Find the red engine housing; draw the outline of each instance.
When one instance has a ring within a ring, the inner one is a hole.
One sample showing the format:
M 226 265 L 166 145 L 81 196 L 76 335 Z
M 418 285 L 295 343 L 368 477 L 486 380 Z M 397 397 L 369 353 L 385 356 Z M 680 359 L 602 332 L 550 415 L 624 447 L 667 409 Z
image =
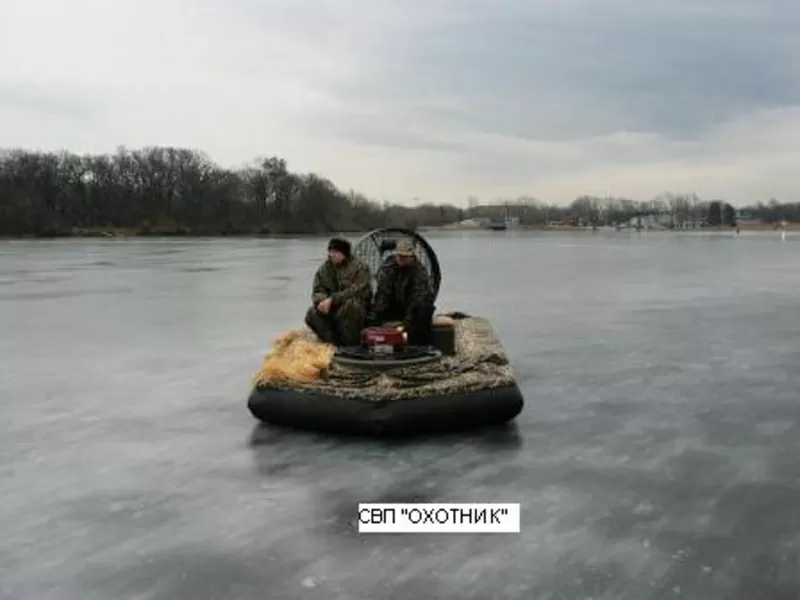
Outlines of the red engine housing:
M 366 346 L 400 346 L 405 344 L 406 342 L 402 331 L 398 331 L 394 328 L 378 327 L 369 327 L 362 330 L 362 344 Z

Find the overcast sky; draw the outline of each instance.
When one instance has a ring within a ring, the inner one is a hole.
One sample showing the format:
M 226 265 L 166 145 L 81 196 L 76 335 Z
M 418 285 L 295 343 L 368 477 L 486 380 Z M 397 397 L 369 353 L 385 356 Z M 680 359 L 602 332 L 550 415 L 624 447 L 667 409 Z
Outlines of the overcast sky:
M 177 145 L 203 149 L 220 164 L 234 167 L 266 154 L 283 156 L 292 170 L 322 173 L 343 189 L 355 188 L 376 199 L 465 203 L 470 195 L 486 200 L 524 195 L 565 204 L 581 194 L 621 195 L 644 200 L 663 192 L 696 192 L 704 198 L 723 197 L 737 204 L 770 199 L 800 201 L 800 2 L 793 0 L 214 0 L 0 0 L 0 145 L 101 153 L 120 146 Z

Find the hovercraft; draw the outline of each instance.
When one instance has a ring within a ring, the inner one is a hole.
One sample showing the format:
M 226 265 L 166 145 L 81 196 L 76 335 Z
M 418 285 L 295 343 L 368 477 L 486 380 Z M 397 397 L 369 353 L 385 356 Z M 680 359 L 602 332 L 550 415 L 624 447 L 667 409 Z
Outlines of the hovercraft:
M 333 433 L 377 435 L 401 435 L 453 431 L 500 424 L 513 420 L 522 410 L 524 402 L 504 349 L 487 319 L 454 312 L 433 316 L 433 346 L 410 346 L 394 323 L 371 324 L 363 330 L 360 346 L 338 348 L 319 342 L 310 330 L 297 330 L 281 336 L 268 354 L 261 369 L 254 377 L 254 384 L 247 406 L 255 418 L 274 425 Z M 436 299 L 442 282 L 438 258 L 428 242 L 415 232 L 406 229 L 390 228 L 372 231 L 358 241 L 352 251 L 369 266 L 374 282 L 382 265 L 390 259 L 395 244 L 401 237 L 413 240 L 418 258 L 427 269 Z

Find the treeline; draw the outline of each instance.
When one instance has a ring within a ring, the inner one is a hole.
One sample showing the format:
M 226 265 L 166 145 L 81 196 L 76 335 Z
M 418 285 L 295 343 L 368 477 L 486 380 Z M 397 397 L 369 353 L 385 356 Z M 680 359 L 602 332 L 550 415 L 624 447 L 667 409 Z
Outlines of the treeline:
M 275 157 L 264 158 L 238 169 L 222 168 L 201 152 L 182 148 L 151 147 L 138 150 L 119 148 L 115 154 L 97 155 L 36 152 L 20 149 L 0 151 L 0 236 L 48 236 L 100 234 L 107 232 L 170 235 L 295 234 L 340 231 L 355 232 L 384 227 L 434 227 L 452 224 L 470 218 L 493 219 L 516 216 L 523 225 L 536 226 L 557 222 L 576 225 L 614 225 L 652 214 L 665 216 L 674 227 L 732 225 L 738 217 L 774 222 L 800 220 L 800 204 L 761 203 L 738 210 L 721 200 L 705 201 L 694 195 L 663 195 L 644 203 L 622 198 L 579 197 L 569 206 L 555 206 L 529 198 L 483 205 L 473 198 L 465 210 L 451 205 L 421 204 L 410 206 L 375 202 L 354 191 L 341 191 L 329 180 L 317 174 L 292 173 L 283 159 Z
M 139 150 L 120 149 L 113 155 L 83 155 L 12 150 L 0 152 L 0 236 L 53 236 L 113 232 L 140 234 L 198 234 L 202 235 L 322 233 L 332 231 L 363 231 L 383 227 L 404 227 L 415 229 L 420 225 L 437 226 L 455 222 L 462 218 L 463 210 L 450 206 L 426 205 L 411 207 L 374 202 L 357 193 L 340 191 L 331 181 L 317 174 L 299 174 L 289 171 L 284 160 L 276 157 L 264 158 L 238 170 L 223 169 L 201 152 L 181 148 L 152 147 Z
M 497 202 L 488 205 L 479 203 L 476 198 L 471 199 L 468 213 L 472 218 L 499 219 L 509 216 L 519 218 L 520 222 L 537 225 L 555 222 L 576 225 L 612 225 L 634 221 L 639 218 L 654 215 L 661 216 L 660 221 L 677 228 L 719 226 L 734 226 L 739 220 L 751 220 L 774 224 L 784 222 L 800 222 L 800 203 L 780 203 L 774 198 L 766 203 L 762 202 L 738 208 L 722 200 L 704 200 L 693 194 L 684 195 L 664 194 L 647 201 L 636 201 L 624 198 L 584 196 L 578 198 L 567 206 L 554 206 L 528 198 Z
M 523 223 L 535 225 L 558 224 L 577 226 L 610 226 L 631 223 L 647 217 L 656 217 L 663 225 L 678 228 L 682 228 L 735 225 L 741 214 L 730 204 L 720 200 L 704 201 L 696 195 L 683 195 L 665 194 L 648 201 L 635 201 L 627 198 L 583 196 L 576 199 L 568 206 L 552 206 L 530 198 L 523 198 L 483 206 L 474 198 L 470 199 L 470 208 L 468 212 L 472 218 L 496 220 L 508 217 L 516 217 Z

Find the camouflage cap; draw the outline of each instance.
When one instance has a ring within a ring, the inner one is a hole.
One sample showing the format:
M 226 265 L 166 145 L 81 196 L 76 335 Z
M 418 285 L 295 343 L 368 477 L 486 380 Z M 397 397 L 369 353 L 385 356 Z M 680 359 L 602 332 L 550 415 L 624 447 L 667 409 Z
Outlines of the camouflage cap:
M 395 244 L 394 254 L 401 256 L 415 256 L 415 250 L 413 240 L 406 238 L 400 240 Z

